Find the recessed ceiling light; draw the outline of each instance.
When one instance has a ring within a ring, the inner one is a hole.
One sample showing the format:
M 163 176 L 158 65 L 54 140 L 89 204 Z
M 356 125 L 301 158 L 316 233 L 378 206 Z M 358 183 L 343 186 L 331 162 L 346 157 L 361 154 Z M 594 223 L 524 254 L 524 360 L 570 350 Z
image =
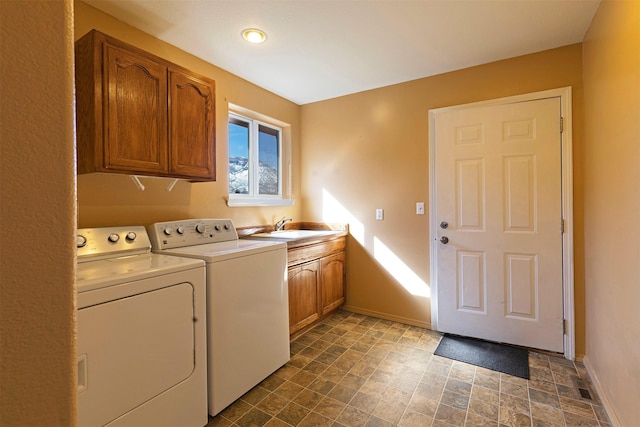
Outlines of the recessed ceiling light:
M 247 41 L 254 44 L 258 44 L 262 43 L 266 40 L 267 36 L 262 30 L 253 28 L 249 28 L 242 31 L 242 37 Z

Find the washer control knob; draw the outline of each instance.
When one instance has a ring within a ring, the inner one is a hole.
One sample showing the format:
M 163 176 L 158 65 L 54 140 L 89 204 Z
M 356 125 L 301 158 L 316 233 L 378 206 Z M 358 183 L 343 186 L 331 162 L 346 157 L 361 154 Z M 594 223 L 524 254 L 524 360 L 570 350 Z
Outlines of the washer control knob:
M 77 248 L 81 248 L 87 245 L 87 238 L 82 235 L 78 235 L 77 234 L 76 239 Z
M 196 232 L 200 234 L 203 234 L 205 231 L 205 225 L 203 224 L 197 224 L 195 228 Z
M 119 235 L 115 233 L 111 233 L 108 237 L 108 241 L 114 243 L 118 242 L 120 238 L 120 236 Z
M 163 230 L 163 231 L 165 235 L 169 236 L 173 233 L 173 229 L 169 227 L 168 227 Z
M 181 235 L 184 234 L 185 230 L 186 229 L 182 226 L 178 226 L 177 231 L 177 233 Z
M 128 232 L 126 235 L 126 240 L 129 242 L 133 242 L 136 238 L 137 236 L 135 232 Z
M 224 224 L 224 229 L 228 231 L 230 228 L 228 224 Z
M 221 229 L 220 225 L 215 225 L 214 227 L 216 231 L 220 231 Z

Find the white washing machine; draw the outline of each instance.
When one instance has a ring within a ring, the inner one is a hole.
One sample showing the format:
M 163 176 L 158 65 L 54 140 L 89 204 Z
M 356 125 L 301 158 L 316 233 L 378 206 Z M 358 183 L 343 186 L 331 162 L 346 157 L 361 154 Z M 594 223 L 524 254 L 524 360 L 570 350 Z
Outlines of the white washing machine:
M 77 333 L 78 361 L 78 426 L 168 426 L 202 427 L 207 424 L 205 263 L 201 260 L 164 256 L 151 253 L 151 246 L 145 227 L 125 227 L 81 229 L 77 233 L 78 261 L 76 282 L 78 292 Z
M 208 219 L 194 219 L 153 224 L 149 229 L 153 250 L 158 253 L 200 259 L 206 261 L 207 279 L 208 378 L 209 414 L 215 415 L 290 360 L 287 270 L 287 243 L 249 240 L 239 240 L 232 220 Z

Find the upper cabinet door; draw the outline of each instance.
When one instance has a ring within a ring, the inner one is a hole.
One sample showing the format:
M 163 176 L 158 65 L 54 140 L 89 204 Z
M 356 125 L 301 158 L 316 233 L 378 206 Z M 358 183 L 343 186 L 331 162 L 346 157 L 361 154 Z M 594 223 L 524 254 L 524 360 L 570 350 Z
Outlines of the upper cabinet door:
M 169 105 L 170 173 L 178 175 L 215 179 L 215 89 L 213 81 L 201 79 L 183 71 L 172 69 L 169 72 Z
M 106 43 L 104 47 L 105 62 L 104 88 L 106 100 L 104 114 L 104 153 L 105 167 L 138 172 L 168 172 L 167 112 L 167 67 L 161 64 Z

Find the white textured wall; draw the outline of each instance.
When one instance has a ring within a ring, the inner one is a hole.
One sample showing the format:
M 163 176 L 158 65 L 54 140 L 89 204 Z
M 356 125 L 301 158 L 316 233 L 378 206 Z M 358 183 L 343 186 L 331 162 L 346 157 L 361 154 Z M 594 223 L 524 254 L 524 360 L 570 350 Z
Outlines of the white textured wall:
M 583 43 L 585 118 L 585 163 L 584 167 L 585 207 L 585 227 L 586 349 L 585 363 L 600 386 L 600 394 L 608 407 L 613 422 L 621 426 L 636 426 L 640 424 L 640 323 L 640 160 L 640 2 L 636 0 L 606 0 L 601 3 Z
M 76 226 L 73 103 L 73 4 L 69 1 L 0 1 L 0 133 L 1 139 L 0 168 L 0 317 L 0 424 L 4 426 L 75 426 L 76 403 L 74 279 L 75 273 L 74 235 Z

